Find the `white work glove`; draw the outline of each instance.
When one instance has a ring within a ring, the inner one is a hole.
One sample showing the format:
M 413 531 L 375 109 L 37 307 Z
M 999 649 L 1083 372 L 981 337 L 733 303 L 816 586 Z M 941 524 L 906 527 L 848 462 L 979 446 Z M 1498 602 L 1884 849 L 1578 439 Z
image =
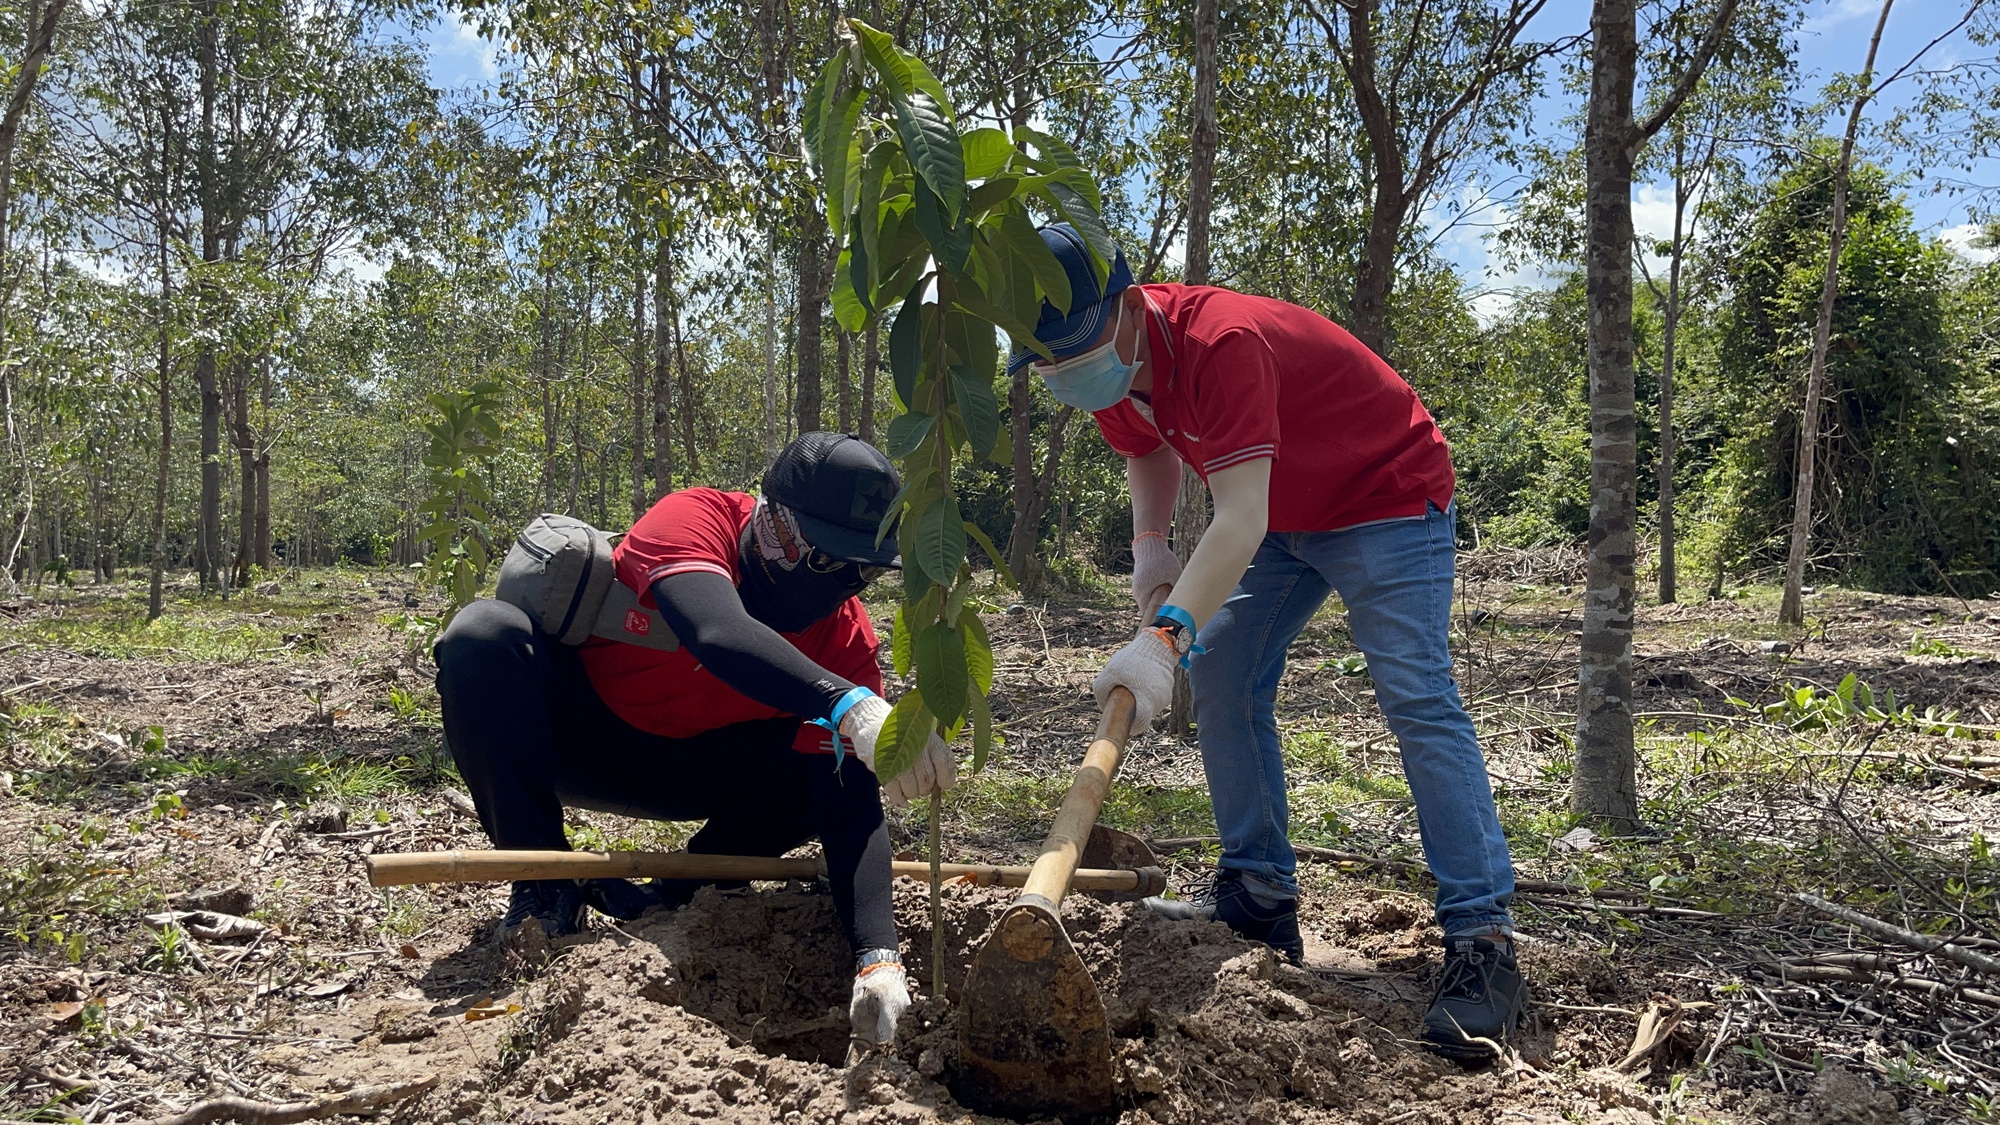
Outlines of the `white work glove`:
M 1131 594 L 1142 613 L 1165 602 L 1182 573 L 1182 564 L 1162 534 L 1150 533 L 1133 540 L 1134 563 Z M 1160 587 L 1166 587 L 1166 593 L 1160 594 Z
M 893 709 L 888 702 L 875 695 L 867 695 L 851 705 L 842 717 L 839 726 L 839 734 L 850 741 L 854 752 L 870 770 L 874 770 L 876 744 L 885 721 Z
M 865 966 L 856 976 L 853 986 L 849 1015 L 852 1038 L 873 1047 L 894 1043 L 898 1021 L 911 1004 L 905 971 L 900 961 L 883 961 Z
M 1180 659 L 1165 628 L 1149 627 L 1111 657 L 1093 682 L 1093 692 L 1100 711 L 1105 707 L 1111 688 L 1125 686 L 1135 698 L 1134 729 L 1147 729 L 1157 714 L 1170 704 L 1175 671 Z
M 924 749 L 906 771 L 884 783 L 884 796 L 892 807 L 903 807 L 912 801 L 951 788 L 957 780 L 954 756 L 937 732 L 933 730 Z

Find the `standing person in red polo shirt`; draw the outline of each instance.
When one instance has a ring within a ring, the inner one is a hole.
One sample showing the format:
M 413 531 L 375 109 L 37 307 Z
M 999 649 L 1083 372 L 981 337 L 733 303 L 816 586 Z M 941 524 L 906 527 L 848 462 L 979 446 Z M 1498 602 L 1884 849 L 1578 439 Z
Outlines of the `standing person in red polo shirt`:
M 707 820 L 687 846 L 694 853 L 777 856 L 817 835 L 823 846 L 835 908 L 857 960 L 850 1015 L 857 1039 L 886 1044 L 909 1001 L 892 912 L 890 845 L 882 817 L 882 792 L 896 805 L 954 784 L 954 760 L 936 734 L 911 769 L 877 787 L 874 746 L 890 707 L 882 698 L 876 635 L 858 595 L 875 576 L 898 566 L 894 534 L 877 538 L 901 482 L 884 454 L 851 436 L 809 432 L 788 445 L 765 474 L 762 497 L 698 487 L 668 494 L 645 514 L 613 551 L 617 577 L 669 626 L 679 646 L 663 650 L 595 636 L 576 649 L 542 634 L 522 608 L 495 599 L 476 601 L 459 613 L 436 647 L 446 741 L 497 848 L 566 849 L 562 809 L 572 806 L 659 820 Z M 581 932 L 589 905 L 620 919 L 689 902 L 700 882 L 660 879 L 643 888 L 619 879 L 517 881 L 501 929 L 503 937 L 532 922 L 553 938 Z M 633 610 L 627 628 L 650 633 L 649 615 Z
M 1306 308 L 1218 288 L 1134 283 L 1121 254 L 1101 290 L 1075 229 L 1059 223 L 1041 232 L 1071 280 L 1073 313 L 1044 304 L 1036 336 L 1056 362 L 1017 346 L 1009 372 L 1032 363 L 1056 399 L 1093 414 L 1107 443 L 1126 457 L 1135 531 L 1133 597 L 1142 608 L 1165 599 L 1149 628 L 1110 659 L 1093 685 L 1101 705 L 1113 685 L 1131 690 L 1143 725 L 1168 704 L 1175 665 L 1189 665 L 1200 745 L 1224 851 L 1214 883 L 1192 902 L 1148 901 L 1169 916 L 1215 918 L 1299 961 L 1298 896 L 1275 702 L 1289 646 L 1331 592 L 1340 594 L 1388 724 L 1399 742 L 1428 861 L 1440 884 L 1436 911 L 1445 935 L 1445 970 L 1422 1033 L 1434 1051 L 1471 1062 L 1489 1058 L 1518 1020 L 1525 993 L 1511 943 L 1512 868 L 1476 737 L 1455 685 L 1448 643 L 1454 564 L 1453 470 L 1445 441 L 1408 383 L 1343 329 Z M 1212 492 L 1215 516 L 1183 571 L 1166 539 L 1183 463 L 1192 466 Z

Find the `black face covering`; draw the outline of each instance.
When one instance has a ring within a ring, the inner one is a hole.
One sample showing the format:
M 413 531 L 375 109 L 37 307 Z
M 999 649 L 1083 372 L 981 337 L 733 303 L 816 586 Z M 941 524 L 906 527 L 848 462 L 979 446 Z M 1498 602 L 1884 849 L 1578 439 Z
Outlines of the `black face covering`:
M 861 592 L 867 584 L 858 566 L 829 558 L 806 542 L 785 507 L 762 500 L 739 539 L 739 562 L 742 578 L 737 591 L 748 615 L 780 633 L 797 633 L 834 614 L 849 598 Z

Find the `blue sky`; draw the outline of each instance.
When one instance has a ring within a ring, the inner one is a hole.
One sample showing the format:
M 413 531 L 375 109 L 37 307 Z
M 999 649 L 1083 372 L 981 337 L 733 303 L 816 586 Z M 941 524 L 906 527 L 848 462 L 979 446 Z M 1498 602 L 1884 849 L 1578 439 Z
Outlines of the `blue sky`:
M 1814 97 L 1834 74 L 1859 71 L 1879 8 L 1879 0 L 1817 0 L 1809 5 L 1799 38 L 1800 95 Z M 1495 312 L 1509 303 L 1508 293 L 1543 281 L 1535 267 L 1510 268 L 1492 258 L 1486 240 L 1486 225 L 1467 224 L 1443 233 L 1438 244 L 1471 288 L 1485 295 L 1477 301 L 1485 312 Z M 496 77 L 495 51 L 468 26 L 448 21 L 423 29 L 418 38 L 429 53 L 433 81 L 442 87 L 464 90 L 490 85 Z M 1882 72 L 1895 70 L 1963 13 L 1963 0 L 1899 0 L 1887 26 L 1877 65 Z M 1909 201 L 1920 227 L 1963 247 L 1973 233 L 1967 199 L 1912 191 Z M 1551 0 L 1531 33 L 1549 37 L 1587 31 L 1590 0 Z M 1665 234 L 1671 214 L 1662 184 L 1635 187 L 1635 222 L 1642 232 Z M 1917 95 L 1917 83 L 1908 79 L 1889 88 L 1870 111 L 1870 120 L 1882 121 Z M 1558 90 L 1545 99 L 1537 114 L 1537 125 L 1544 134 L 1575 109 L 1571 96 Z M 1926 66 L 1945 65 L 1979 50 L 1960 33 L 1926 55 Z M 1987 159 L 1972 179 L 2000 186 L 2000 159 Z M 1844 113 L 1830 113 L 1825 130 L 1836 135 L 1844 125 Z M 1876 151 L 1871 156 L 1898 165 L 1896 153 Z M 1486 212 L 1492 221 L 1505 222 L 1504 207 Z

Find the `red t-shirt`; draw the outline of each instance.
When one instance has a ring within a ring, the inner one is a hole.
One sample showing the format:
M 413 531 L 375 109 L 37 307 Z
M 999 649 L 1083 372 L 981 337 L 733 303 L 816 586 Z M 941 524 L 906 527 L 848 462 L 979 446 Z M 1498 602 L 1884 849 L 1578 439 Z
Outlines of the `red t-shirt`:
M 1277 532 L 1327 531 L 1378 520 L 1423 516 L 1427 501 L 1445 508 L 1454 493 L 1454 475 L 1445 439 L 1414 392 L 1388 365 L 1341 327 L 1310 310 L 1276 300 L 1210 287 L 1150 283 L 1141 287 L 1147 299 L 1153 383 L 1150 422 L 1130 398 L 1093 415 L 1109 445 L 1127 457 L 1143 457 L 1166 443 L 1201 476 L 1259 458 L 1273 458 L 1268 529 Z
M 596 691 L 615 714 L 636 728 L 665 737 L 684 738 L 732 724 L 781 717 L 784 712 L 754 701 L 721 682 L 685 649 L 662 651 L 592 636 L 581 648 L 581 658 Z M 661 497 L 616 546 L 613 555 L 617 579 L 638 592 L 643 605 L 653 608 L 650 586 L 661 577 L 691 571 L 708 571 L 740 583 L 737 543 L 757 503 L 754 496 L 693 487 Z M 798 633 L 780 634 L 803 654 L 829 672 L 880 693 L 884 687 L 876 658 L 879 642 L 861 601 L 850 598 L 835 614 Z M 830 733 L 803 722 L 797 748 L 831 752 Z

